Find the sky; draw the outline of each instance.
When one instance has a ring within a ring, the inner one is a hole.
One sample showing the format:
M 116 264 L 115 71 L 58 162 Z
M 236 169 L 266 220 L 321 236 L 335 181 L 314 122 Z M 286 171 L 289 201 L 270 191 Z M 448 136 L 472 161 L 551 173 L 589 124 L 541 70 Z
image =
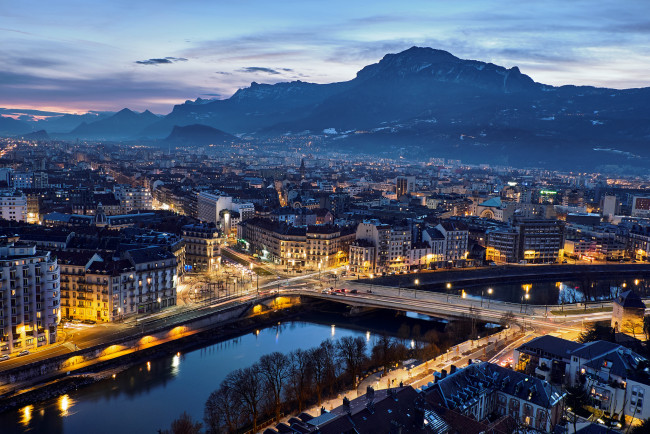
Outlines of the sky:
M 446 50 L 461 58 L 487 61 L 507 67 L 517 66 L 536 81 L 553 85 L 573 84 L 625 88 L 650 86 L 650 0 L 529 0 L 523 1 L 351 0 L 1 0 L 0 5 L 0 107 L 39 109 L 82 113 L 90 110 L 149 109 L 162 115 L 189 98 L 226 98 L 252 82 L 265 83 L 299 80 L 321 83 L 349 80 L 364 66 L 379 61 L 385 54 L 398 52 L 415 45 Z

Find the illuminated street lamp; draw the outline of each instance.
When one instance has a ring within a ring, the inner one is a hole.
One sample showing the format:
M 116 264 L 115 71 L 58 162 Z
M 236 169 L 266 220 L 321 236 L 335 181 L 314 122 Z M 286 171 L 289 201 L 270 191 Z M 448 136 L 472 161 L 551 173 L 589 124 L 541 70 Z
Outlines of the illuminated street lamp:
M 489 299 L 490 301 L 489 295 L 491 295 L 493 291 L 492 288 L 488 288 L 487 292 L 488 294 L 488 308 L 489 306 Z M 481 308 L 483 304 L 484 291 L 482 288 L 481 297 Z
M 420 279 L 415 279 L 414 283 L 415 283 L 416 288 L 414 290 L 414 298 L 418 297 L 417 296 L 417 290 L 419 286 L 420 281 L 418 280 Z
M 451 283 L 447 283 L 446 285 L 447 293 L 447 304 L 449 301 L 449 290 L 450 290 L 452 286 Z

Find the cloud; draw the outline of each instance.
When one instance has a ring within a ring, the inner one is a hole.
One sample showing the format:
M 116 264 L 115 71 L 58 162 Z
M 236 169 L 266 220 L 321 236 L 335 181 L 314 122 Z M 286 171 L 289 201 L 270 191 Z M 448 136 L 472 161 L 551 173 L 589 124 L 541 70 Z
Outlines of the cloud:
M 264 73 L 274 75 L 278 75 L 282 73 L 278 70 L 274 69 L 265 67 L 244 67 L 239 70 L 240 72 L 251 73 Z
M 216 71 L 215 74 L 222 75 L 232 75 L 232 73 L 223 71 Z
M 164 58 L 153 58 L 145 60 L 141 60 L 135 61 L 136 64 L 147 65 L 151 65 L 170 64 L 178 62 L 184 62 L 189 60 L 185 58 L 167 57 Z

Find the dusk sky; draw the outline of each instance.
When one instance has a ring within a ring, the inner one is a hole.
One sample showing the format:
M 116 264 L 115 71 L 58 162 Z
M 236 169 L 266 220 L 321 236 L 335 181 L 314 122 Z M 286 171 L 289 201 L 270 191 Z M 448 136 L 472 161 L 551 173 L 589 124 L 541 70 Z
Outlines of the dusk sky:
M 197 98 L 224 98 L 253 81 L 263 83 L 296 80 L 324 83 L 351 79 L 365 65 L 376 62 L 386 53 L 400 51 L 414 45 L 444 49 L 459 57 L 493 62 L 507 67 L 516 66 L 537 81 L 553 85 L 580 84 L 621 88 L 650 86 L 650 0 L 583 1 L 579 0 L 515 1 L 416 1 L 284 0 L 272 2 L 263 0 L 83 0 L 7 0 L 0 2 L 0 107 L 35 108 L 76 112 L 91 110 L 150 109 L 157 113 L 168 113 L 174 104 Z

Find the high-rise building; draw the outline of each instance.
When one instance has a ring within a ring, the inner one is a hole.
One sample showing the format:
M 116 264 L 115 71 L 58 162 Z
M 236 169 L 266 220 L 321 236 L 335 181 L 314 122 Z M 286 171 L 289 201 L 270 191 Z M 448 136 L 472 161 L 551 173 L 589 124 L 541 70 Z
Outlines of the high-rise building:
M 396 194 L 398 198 L 409 193 L 410 192 L 415 190 L 415 176 L 398 176 L 396 179 Z
M 607 195 L 602 198 L 601 213 L 603 218 L 607 220 L 616 215 L 617 207 L 617 197 L 613 195 Z
M 36 244 L 21 242 L 16 237 L 0 239 L 0 355 L 38 347 L 56 342 L 57 328 L 60 318 L 60 280 L 57 260 L 47 252 L 36 250 Z
M 563 221 L 542 219 L 525 219 L 523 220 L 515 220 L 511 226 L 489 230 L 487 234 L 486 260 L 497 262 L 517 262 L 524 261 L 528 263 L 550 263 L 557 262 L 563 254 L 565 235 L 565 226 Z
M 27 215 L 27 200 L 24 194 L 21 192 L 9 190 L 0 191 L 0 218 L 5 220 L 26 221 Z

